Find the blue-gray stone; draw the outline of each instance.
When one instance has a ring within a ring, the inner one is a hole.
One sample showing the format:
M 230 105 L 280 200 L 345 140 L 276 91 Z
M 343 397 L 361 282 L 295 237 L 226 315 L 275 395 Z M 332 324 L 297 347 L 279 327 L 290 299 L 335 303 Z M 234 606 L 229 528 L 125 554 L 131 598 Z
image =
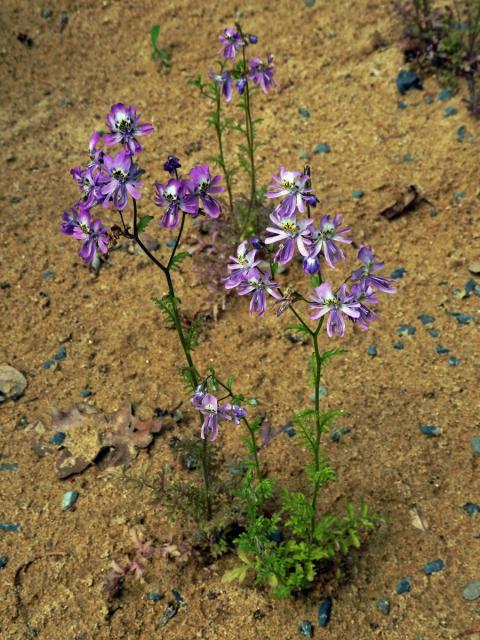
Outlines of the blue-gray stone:
M 473 436 L 471 442 L 473 452 L 477 454 L 480 454 L 480 436 Z
M 64 441 L 66 436 L 65 433 L 58 431 L 53 434 L 50 439 L 49 442 L 57 446 L 58 446 L 62 445 Z
M 185 469 L 189 471 L 193 471 L 199 468 L 201 464 L 198 454 L 194 451 L 189 451 L 191 452 L 187 452 L 183 459 L 183 465 Z M 233 475 L 236 473 L 241 472 L 236 466 Z M 234 468 L 229 466 L 229 472 L 231 472 L 230 469 Z
M 298 628 L 299 632 L 303 635 L 308 638 L 313 638 L 313 627 L 312 623 L 307 620 L 302 620 L 299 625 Z
M 428 332 L 431 337 L 435 338 L 439 336 L 439 331 L 434 329 L 429 329 Z
M 63 344 L 57 351 L 54 357 L 55 361 L 61 361 L 65 359 L 67 355 L 67 351 L 65 346 Z
M 364 194 L 364 191 L 360 190 L 354 190 L 351 192 L 352 198 L 353 198 L 358 200 L 363 198 Z
M 459 112 L 458 111 L 455 107 L 448 106 L 450 107 L 445 108 L 444 112 L 444 116 L 446 117 L 450 117 L 455 115 Z
M 186 607 L 186 601 L 177 589 L 173 588 L 172 590 L 172 594 L 174 597 L 177 604 L 182 607 Z
M 268 540 L 269 540 L 278 544 L 283 541 L 283 536 L 281 530 L 277 530 L 268 535 Z
M 332 441 L 336 443 L 339 443 L 343 437 L 351 431 L 351 429 L 349 428 L 343 427 L 345 428 L 338 428 L 332 431 L 330 436 Z
M 42 278 L 47 281 L 51 280 L 54 276 L 54 272 L 52 271 L 44 271 L 42 274 Z
M 62 511 L 66 511 L 72 509 L 77 501 L 79 496 L 78 492 L 74 490 L 65 493 L 62 499 Z
M 93 391 L 87 387 L 81 390 L 80 391 L 80 395 L 82 398 L 86 398 L 91 396 L 93 393 Z
M 395 269 L 390 275 L 390 277 L 394 279 L 398 279 L 403 278 L 406 272 L 406 269 L 402 267 Z
M 370 344 L 372 345 L 369 345 L 367 352 L 369 356 L 374 357 L 378 355 L 378 353 L 377 348 L 375 344 Z
M 401 101 L 398 101 L 397 104 L 398 109 L 403 110 L 405 110 L 408 106 L 405 102 Z
M 442 431 L 442 429 L 435 425 L 420 425 L 420 427 L 419 428 L 422 434 L 428 437 L 437 437 L 441 435 Z
M 0 569 L 1 569 L 5 568 L 8 562 L 8 556 L 3 555 L 1 556 L 0 557 Z
M 466 127 L 463 125 L 459 127 L 457 131 L 457 140 L 459 143 L 463 143 L 466 133 Z
M 405 70 L 401 70 L 398 74 L 396 81 L 396 85 L 399 92 L 402 95 L 413 89 L 421 90 L 422 86 L 421 81 L 418 75 L 414 72 Z
M 410 325 L 406 324 L 402 324 L 395 330 L 398 336 L 399 335 L 408 335 L 410 336 L 415 334 L 416 330 L 416 328 Z
M 294 437 L 296 434 L 296 432 L 293 426 L 288 426 L 285 430 L 285 431 L 290 438 Z
M 309 160 L 311 156 L 310 157 L 310 153 L 304 150 L 301 150 L 299 153 L 299 158 L 303 160 Z
M 238 463 L 234 465 L 230 465 L 227 469 L 230 474 L 233 475 L 243 474 L 246 470 L 246 468 L 242 461 L 239 461 Z
M 388 615 L 390 611 L 390 601 L 387 599 L 380 599 L 376 601 L 376 605 L 377 607 L 383 614 Z
M 444 102 L 452 98 L 454 94 L 453 91 L 449 88 L 443 88 L 439 93 L 437 97 L 437 101 Z
M 463 594 L 463 598 L 468 601 L 472 601 L 480 597 L 480 581 L 474 581 L 467 584 L 464 589 Z
M 405 345 L 404 344 L 402 341 L 399 341 L 393 344 L 393 348 L 399 350 L 403 350 Z
M 402 161 L 405 162 L 412 162 L 413 160 L 413 155 L 409 152 L 408 152 L 403 156 Z
M 435 321 L 435 317 L 427 314 L 422 314 L 418 316 L 418 319 L 424 324 L 429 324 L 434 322 Z
M 175 247 L 176 241 L 175 239 L 170 239 L 166 241 L 166 246 L 170 248 L 171 248 Z
M 310 8 L 314 7 L 316 2 L 316 0 L 304 0 L 306 6 Z
M 321 143 L 317 145 L 313 148 L 313 153 L 317 154 L 324 153 L 330 153 L 331 149 L 328 143 Z
M 436 208 L 432 207 L 431 211 L 430 213 L 431 217 L 436 217 L 438 214 L 438 212 Z
M 465 292 L 468 294 L 470 294 L 474 292 L 475 291 L 476 283 L 473 278 L 470 278 L 466 283 L 464 287 Z
M 308 109 L 305 107 L 300 107 L 298 110 L 299 114 L 304 118 L 308 118 L 310 117 L 310 113 Z
M 457 322 L 462 325 L 466 325 L 470 323 L 470 322 L 474 320 L 474 316 L 461 313 L 457 317 L 456 315 Z
M 448 279 L 443 279 L 438 282 L 438 285 L 448 285 Z
M 162 627 L 166 625 L 178 612 L 179 608 L 177 602 L 170 602 L 167 606 L 159 621 L 159 626 Z
M 164 596 L 164 594 L 160 592 L 152 592 L 152 591 L 147 593 L 147 599 L 150 601 L 156 602 L 161 600 Z
M 462 312 L 455 310 L 453 311 L 451 311 L 450 314 L 451 315 L 455 317 L 461 316 Z
M 455 356 L 450 356 L 448 360 L 448 364 L 451 366 L 456 366 L 459 364 L 460 360 Z
M 397 583 L 396 589 L 396 593 L 399 595 L 407 593 L 411 591 L 412 586 L 412 582 L 413 582 L 411 578 L 408 577 L 401 580 Z
M 431 96 L 427 96 L 426 98 L 425 96 L 424 102 L 427 104 L 432 104 L 434 101 L 432 97 Z
M 327 396 L 327 389 L 323 385 L 319 385 L 319 397 L 320 399 Z M 315 402 L 315 393 L 314 391 L 311 395 L 311 401 L 314 402 Z
M 20 525 L 17 523 L 0 523 L 0 531 L 11 532 L 18 532 L 20 529 Z
M 471 516 L 480 515 L 480 504 L 468 502 L 463 507 L 463 509 L 467 515 Z
M 457 191 L 459 192 L 455 192 L 454 197 L 457 204 L 465 197 L 466 193 L 463 191 Z
M 439 344 L 436 345 L 436 350 L 438 354 L 443 355 L 448 353 L 449 351 L 449 349 Z
M 46 361 L 45 361 L 42 366 L 44 369 L 48 369 L 55 364 L 55 360 L 54 359 L 50 359 Z
M 18 468 L 18 464 L 16 463 L 1 463 L 0 466 L 0 472 L 7 472 L 16 470 Z
M 332 599 L 329 595 L 320 603 L 318 611 L 318 622 L 321 627 L 326 627 L 330 621 L 332 608 Z
M 444 564 L 443 560 L 439 559 L 426 563 L 423 570 L 426 576 L 427 575 L 428 576 L 438 572 L 442 571 L 445 565 Z

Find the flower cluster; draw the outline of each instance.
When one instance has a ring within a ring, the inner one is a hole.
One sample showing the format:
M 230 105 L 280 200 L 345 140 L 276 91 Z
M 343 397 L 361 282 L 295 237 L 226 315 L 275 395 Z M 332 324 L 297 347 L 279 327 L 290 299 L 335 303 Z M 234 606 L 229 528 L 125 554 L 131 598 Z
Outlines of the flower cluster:
M 211 441 L 216 440 L 218 433 L 218 424 L 222 421 L 233 421 L 235 425 L 239 424 L 241 419 L 246 417 L 247 413 L 245 408 L 235 404 L 226 403 L 220 404 L 217 398 L 212 394 L 207 392 L 206 384 L 198 386 L 191 400 L 192 405 L 205 417 L 201 429 L 201 438 L 205 439 L 209 436 Z
M 376 273 L 385 266 L 373 253 L 371 247 L 359 247 L 358 258 L 362 266 L 352 272 L 348 278 L 336 289 L 322 278 L 322 262 L 334 270 L 337 263 L 346 259 L 341 246 L 353 242 L 348 236 L 350 228 L 343 228 L 340 214 L 321 216 L 318 225 L 311 216 L 311 207 L 315 207 L 318 201 L 312 190 L 309 172 L 286 171 L 284 167 L 280 167 L 279 176 L 274 176 L 266 197 L 282 199 L 269 217 L 274 226 L 267 227 L 265 239 L 252 238 L 250 251 L 248 241 L 243 241 L 238 247 L 236 257 L 232 256 L 228 269 L 231 273 L 223 280 L 227 290 L 236 288 L 239 295 L 251 295 L 250 312 L 261 316 L 265 313 L 267 304 L 267 292 L 279 305 L 278 316 L 299 301 L 310 303 L 310 319 L 323 322 L 322 318 L 326 315 L 326 330 L 329 337 L 335 334 L 344 336 L 346 317 L 365 331 L 377 316 L 368 306 L 378 302 L 375 292 L 394 293 L 393 280 L 382 277 Z M 274 277 L 279 265 L 287 265 L 295 255 L 296 248 L 303 262 L 304 273 L 313 277 L 314 291 L 308 300 L 299 293 L 289 289 L 284 295 Z M 270 271 L 260 269 L 262 262 L 257 256 L 257 251 L 267 251 Z
M 220 64 L 221 73 L 209 72 L 209 76 L 220 87 L 221 93 L 227 103 L 232 99 L 234 85 L 241 96 L 244 92 L 249 79 L 266 93 L 275 83 L 274 77 L 275 71 L 272 54 L 267 54 L 265 63 L 261 58 L 255 57 L 249 60 L 246 67 L 242 61 L 229 70 L 224 69 L 225 61 L 235 62 L 237 56 L 249 44 L 255 44 L 259 41 L 256 36 L 251 34 L 245 37 L 240 31 L 228 28 L 218 37 L 222 47 L 217 54 L 224 59 Z

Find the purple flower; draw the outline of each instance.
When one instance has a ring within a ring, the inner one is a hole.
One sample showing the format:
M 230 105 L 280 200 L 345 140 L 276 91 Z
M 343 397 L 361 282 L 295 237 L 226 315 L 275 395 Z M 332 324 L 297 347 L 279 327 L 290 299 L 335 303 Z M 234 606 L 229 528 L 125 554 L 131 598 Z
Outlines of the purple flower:
M 219 40 L 222 45 L 222 49 L 217 53 L 223 55 L 224 59 L 235 60 L 236 53 L 240 51 L 241 47 L 246 44 L 242 37 L 241 33 L 232 29 L 225 29 L 223 33 L 219 36 Z
M 312 230 L 311 238 L 313 246 L 309 256 L 314 257 L 322 252 L 326 261 L 331 268 L 335 268 L 335 264 L 339 261 L 345 259 L 343 252 L 336 244 L 337 242 L 350 244 L 352 240 L 343 236 L 350 232 L 350 228 L 339 230 L 341 223 L 341 218 L 340 214 L 336 214 L 333 219 L 327 215 L 322 216 L 320 223 L 320 228 L 317 230 Z
M 162 208 L 167 208 L 159 224 L 165 228 L 172 228 L 177 226 L 180 211 L 193 215 L 197 212 L 197 208 L 194 202 L 189 201 L 188 185 L 188 181 L 184 180 L 170 179 L 166 186 L 159 182 L 155 183 L 156 192 L 154 198 L 155 204 Z
M 134 106 L 127 107 L 122 103 L 113 104 L 110 112 L 106 117 L 106 123 L 111 133 L 105 135 L 104 139 L 106 146 L 111 146 L 118 143 L 124 144 L 126 150 L 131 154 L 136 154 L 140 152 L 142 148 L 136 136 L 150 135 L 153 131 L 153 127 L 150 123 L 139 124 L 140 116 L 136 114 L 136 110 Z
M 202 401 L 206 394 L 206 390 L 207 390 L 206 384 L 202 383 L 195 388 L 194 394 L 191 399 L 191 402 L 194 407 L 198 409 L 201 405 Z
M 375 304 L 379 301 L 375 296 L 374 289 L 362 282 L 358 283 L 353 285 L 351 289 L 351 296 L 360 304 L 359 309 L 360 315 L 357 319 L 353 319 L 353 322 L 358 324 L 363 330 L 367 330 L 371 322 L 377 319 L 377 315 L 367 307 L 366 307 L 364 303 Z
M 314 275 L 320 271 L 320 261 L 318 256 L 311 255 L 303 259 L 303 267 L 304 273 L 310 275 Z
M 236 87 L 238 91 L 239 95 L 243 95 L 244 92 L 247 84 L 247 79 L 244 77 L 240 77 L 236 82 Z
M 168 173 L 173 176 L 176 173 L 177 169 L 181 168 L 181 165 L 179 159 L 174 156 L 170 155 L 169 155 L 166 162 L 164 163 L 163 168 Z
M 362 246 L 359 251 L 358 255 L 358 259 L 365 265 L 351 273 L 351 277 L 353 282 L 363 282 L 367 286 L 373 287 L 383 292 L 392 294 L 396 292 L 395 288 L 390 285 L 396 281 L 391 279 L 387 279 L 373 274 L 384 268 L 384 262 L 375 262 L 378 258 L 373 253 L 371 247 Z
M 80 167 L 75 167 L 70 172 L 73 178 L 81 190 L 81 206 L 88 209 L 103 201 L 101 182 L 100 176 L 96 173 L 92 167 L 84 169 Z
M 104 153 L 103 150 L 97 149 L 97 145 L 103 136 L 102 132 L 96 131 L 90 136 L 89 147 L 89 156 L 91 161 L 89 163 L 87 167 L 96 173 L 102 170 Z
M 234 404 L 232 408 L 234 425 L 238 425 L 239 424 L 241 419 L 247 416 L 247 410 L 244 408 Z
M 275 282 L 273 281 L 266 275 L 263 276 L 258 269 L 253 269 L 249 276 L 248 280 L 245 280 L 240 286 L 238 290 L 238 295 L 247 295 L 253 293 L 250 303 L 250 313 L 257 313 L 259 317 L 263 316 L 266 310 L 266 293 L 268 293 L 272 296 L 277 299 L 281 298 L 280 294 L 275 290 L 280 286 Z
M 227 268 L 233 272 L 228 277 L 224 279 L 226 289 L 232 289 L 248 279 L 249 275 L 255 267 L 259 264 L 260 260 L 255 260 L 256 250 L 247 251 L 248 240 L 244 240 L 238 247 L 236 257 L 230 256 L 232 263 L 229 264 Z
M 274 227 L 267 227 L 266 231 L 275 234 L 265 239 L 265 244 L 270 244 L 278 242 L 282 243 L 275 257 L 281 264 L 287 264 L 293 257 L 295 244 L 296 242 L 299 252 L 305 257 L 309 256 L 308 239 L 312 222 L 311 219 L 302 220 L 297 222 L 295 217 L 283 218 L 278 215 L 279 214 L 275 212 L 270 215 L 270 219 L 278 226 Z
M 312 189 L 306 186 L 310 176 L 299 173 L 301 172 L 288 171 L 282 166 L 280 166 L 279 176 L 272 175 L 275 184 L 271 184 L 266 195 L 269 199 L 280 197 L 284 198 L 281 203 L 277 206 L 276 210 L 280 217 L 289 217 L 294 215 L 296 208 L 303 214 L 305 210 L 304 201 L 310 201 L 312 196 Z
M 141 193 L 136 189 L 143 184 L 138 179 L 143 172 L 136 164 L 132 162 L 132 158 L 129 153 L 124 151 L 119 153 L 113 158 L 107 155 L 104 156 L 105 175 L 102 178 L 103 187 L 101 191 L 105 198 L 103 203 L 103 207 L 108 207 L 112 201 L 115 209 L 123 211 L 127 204 L 129 194 L 136 200 L 141 199 Z
M 215 81 L 218 87 L 220 87 L 221 93 L 225 99 L 226 102 L 230 102 L 232 98 L 233 92 L 233 82 L 232 77 L 230 73 L 226 71 L 220 74 L 216 74 L 210 71 L 209 74 L 210 78 Z
M 86 263 L 92 263 L 96 256 L 98 250 L 105 254 L 108 250 L 108 246 L 110 240 L 107 229 L 103 226 L 100 220 L 96 218 L 92 223 L 90 212 L 85 209 L 79 209 L 71 208 L 70 213 L 64 212 L 62 216 L 64 221 L 60 230 L 64 233 L 84 242 L 80 250 L 79 255 Z
M 257 44 L 258 40 L 258 37 L 256 35 L 250 34 L 249 34 L 248 38 L 250 43 L 253 44 Z
M 353 319 L 360 318 L 359 303 L 352 296 L 347 294 L 346 288 L 346 284 L 342 285 L 336 294 L 333 294 L 332 288 L 329 283 L 324 283 L 315 288 L 315 293 L 309 295 L 314 302 L 311 306 L 313 312 L 310 317 L 314 320 L 318 319 L 328 313 L 326 329 L 329 337 L 335 334 L 343 336 L 345 331 L 345 321 L 343 315 L 346 315 Z
M 275 83 L 273 77 L 275 73 L 275 69 L 273 65 L 273 56 L 267 53 L 267 60 L 264 64 L 260 58 L 254 58 L 250 60 L 250 68 L 249 77 L 255 84 L 259 84 L 265 94 L 267 93 L 269 88 Z
M 201 399 L 194 402 L 195 395 L 192 399 L 192 403 L 200 412 L 205 418 L 201 428 L 201 438 L 204 439 L 210 434 L 210 440 L 214 441 L 218 434 L 218 422 L 220 421 L 232 419 L 230 412 L 232 409 L 231 405 L 227 403 L 219 406 L 217 398 L 211 394 L 205 393 Z
M 191 169 L 189 173 L 191 178 L 190 185 L 190 195 L 186 199 L 189 204 L 195 204 L 195 211 L 198 212 L 199 204 L 199 199 L 206 214 L 213 218 L 218 218 L 221 212 L 221 207 L 219 203 L 211 194 L 215 194 L 223 192 L 225 188 L 217 184 L 222 180 L 220 176 L 211 177 L 209 168 L 206 164 L 196 166 Z

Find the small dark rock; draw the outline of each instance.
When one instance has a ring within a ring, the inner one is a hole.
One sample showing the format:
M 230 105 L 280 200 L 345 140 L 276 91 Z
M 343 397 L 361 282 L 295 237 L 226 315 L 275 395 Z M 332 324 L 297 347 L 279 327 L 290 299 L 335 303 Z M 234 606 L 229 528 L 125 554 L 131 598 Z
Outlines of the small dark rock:
M 69 16 L 67 12 L 63 11 L 61 14 L 58 24 L 58 28 L 60 33 L 65 29 L 68 24 L 69 20 Z
M 25 429 L 28 426 L 29 422 L 27 416 L 23 415 L 18 419 L 18 420 L 16 424 L 16 429 L 21 430 Z
M 436 345 L 436 350 L 438 354 L 443 355 L 448 353 L 449 351 L 449 349 L 439 344 Z
M 316 0 L 304 0 L 306 6 L 310 8 L 314 7 L 316 2 Z
M 16 463 L 1 463 L 0 466 L 0 472 L 7 472 L 14 471 L 18 468 L 18 464 Z
M 164 598 L 164 594 L 160 592 L 152 592 L 152 591 L 147 593 L 147 600 L 155 602 L 159 601 Z
M 253 613 L 252 618 L 257 621 L 262 619 L 266 616 L 265 615 L 260 609 L 256 609 Z
M 445 566 L 443 560 L 439 559 L 426 563 L 423 570 L 426 576 L 428 576 L 441 571 L 444 567 Z
M 462 325 L 466 325 L 470 323 L 470 322 L 474 320 L 474 316 L 461 313 L 456 318 L 458 323 Z
M 5 568 L 8 562 L 8 556 L 3 555 L 1 556 L 0 557 L 0 569 L 1 569 Z
M 41 17 L 45 19 L 46 19 L 50 18 L 53 14 L 53 10 L 51 8 L 47 7 L 46 7 L 41 10 Z
M 57 362 L 64 360 L 67 356 L 67 352 L 66 348 L 63 344 L 62 346 L 60 346 L 55 355 L 54 358 Z
M 49 359 L 42 364 L 42 367 L 45 369 L 49 369 L 57 362 L 53 359 Z
M 479 504 L 468 502 L 463 507 L 463 509 L 467 515 L 471 516 L 480 515 L 480 504 Z
M 463 593 L 463 598 L 468 601 L 472 601 L 478 599 L 480 596 L 480 581 L 472 581 L 465 586 Z
M 416 328 L 410 325 L 406 324 L 402 324 L 395 330 L 398 336 L 399 335 L 406 335 L 410 336 L 415 334 L 416 330 Z
M 318 622 L 320 627 L 326 627 L 330 621 L 332 609 L 332 599 L 329 595 L 320 603 L 318 611 Z
M 398 74 L 396 81 L 396 85 L 399 92 L 402 95 L 413 89 L 420 90 L 422 89 L 422 84 L 420 79 L 418 75 L 414 72 L 405 70 L 401 70 Z
M 193 471 L 199 468 L 200 464 L 199 456 L 194 452 L 189 452 L 183 457 L 182 461 L 184 468 L 189 471 Z
M 435 425 L 421 425 L 419 428 L 422 434 L 428 437 L 437 437 L 441 435 L 442 431 L 442 429 Z
M 93 395 L 93 391 L 87 387 L 86 387 L 82 389 L 81 388 L 79 396 L 80 395 L 83 398 L 87 398 Z
M 433 104 L 434 101 L 432 97 L 430 96 L 428 96 L 424 98 L 424 102 L 427 104 Z
M 295 436 L 296 435 L 296 431 L 294 427 L 292 426 L 287 426 L 285 430 L 285 432 L 287 435 L 287 436 L 291 438 Z
M 457 191 L 459 192 L 455 192 L 454 196 L 455 202 L 458 204 L 465 196 L 467 194 L 463 191 Z
M 377 607 L 383 614 L 388 615 L 390 611 L 390 601 L 387 599 L 380 599 L 376 601 L 376 605 Z
M 405 345 L 404 344 L 402 341 L 399 341 L 393 344 L 393 348 L 399 350 L 403 350 Z
M 328 143 L 321 143 L 317 145 L 313 148 L 313 153 L 318 154 L 325 153 L 330 153 L 331 149 Z
M 476 287 L 476 284 L 473 278 L 469 278 L 464 287 L 464 291 L 468 294 L 470 294 L 474 292 Z
M 175 602 L 170 602 L 167 606 L 164 612 L 159 621 L 159 626 L 162 627 L 166 625 L 177 613 L 179 608 L 178 604 Z
M 58 446 L 62 445 L 64 441 L 66 436 L 64 432 L 59 431 L 54 433 L 51 437 L 49 441 L 50 443 L 55 445 Z
M 457 131 L 457 139 L 458 143 L 463 143 L 466 133 L 466 127 L 463 125 L 459 127 Z
M 435 321 L 435 317 L 428 314 L 422 314 L 418 316 L 418 318 L 424 325 L 432 323 Z
M 17 36 L 17 40 L 23 45 L 28 48 L 32 48 L 33 46 L 33 41 L 31 37 L 28 34 L 24 33 L 19 33 Z
M 452 98 L 454 94 L 452 90 L 449 88 L 443 88 L 439 93 L 437 97 L 437 101 L 444 102 Z
M 304 118 L 308 118 L 310 117 L 310 113 L 308 109 L 305 107 L 300 107 L 298 110 L 299 114 Z
M 446 117 L 450 117 L 455 115 L 459 112 L 458 111 L 455 107 L 448 106 L 450 107 L 445 108 L 444 112 L 444 116 Z
M 72 491 L 68 491 L 63 495 L 62 502 L 62 511 L 67 511 L 72 509 L 78 500 L 79 494 L 77 491 L 73 490 Z
M 313 627 L 312 623 L 307 620 L 302 620 L 299 625 L 298 628 L 299 632 L 303 635 L 308 638 L 313 638 Z
M 278 544 L 282 542 L 283 538 L 282 532 L 279 530 L 272 532 L 268 537 L 269 540 Z
M 369 356 L 374 357 L 378 355 L 378 353 L 377 348 L 375 344 L 370 344 L 372 345 L 369 345 L 367 352 Z
M 54 272 L 52 271 L 44 271 L 42 274 L 42 278 L 47 281 L 52 280 L 54 276 Z
M 434 329 L 429 329 L 428 332 L 430 336 L 435 338 L 439 336 L 439 331 Z
M 364 196 L 364 191 L 360 190 L 353 190 L 351 193 L 353 199 L 359 200 L 363 198 Z
M 343 427 L 345 428 L 338 428 L 332 431 L 331 435 L 330 436 L 332 441 L 336 443 L 339 443 L 343 437 L 351 431 L 351 429 L 349 428 Z
M 0 531 L 11 532 L 18 532 L 20 529 L 20 525 L 17 523 L 1 523 L 0 521 Z
M 166 245 L 167 247 L 171 248 L 175 247 L 176 241 L 176 239 L 170 239 L 166 241 Z
M 396 588 L 396 592 L 398 595 L 407 593 L 411 591 L 412 583 L 413 582 L 411 578 L 408 577 L 403 579 L 398 582 Z
M 455 356 L 450 356 L 448 360 L 448 364 L 451 366 L 456 366 L 459 364 L 460 360 Z
M 480 454 L 480 436 L 473 436 L 471 442 L 472 449 L 474 453 L 479 454 Z
M 176 602 L 180 607 L 185 608 L 186 606 L 186 601 L 177 589 L 172 589 L 172 593 L 174 597 Z
M 403 278 L 406 272 L 406 269 L 402 267 L 395 269 L 390 275 L 390 277 L 394 279 L 398 279 Z
M 404 102 L 402 101 L 398 101 L 397 104 L 398 109 L 403 110 L 407 109 L 408 105 Z

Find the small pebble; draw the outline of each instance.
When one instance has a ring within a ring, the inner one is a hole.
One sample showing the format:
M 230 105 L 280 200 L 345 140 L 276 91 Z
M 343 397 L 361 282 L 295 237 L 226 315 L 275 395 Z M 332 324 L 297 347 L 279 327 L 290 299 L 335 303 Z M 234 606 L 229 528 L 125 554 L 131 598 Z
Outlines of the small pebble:
M 48 359 L 50 360 L 45 361 L 42 366 L 45 369 L 50 369 L 56 362 L 56 361 L 52 359 Z
M 364 195 L 364 191 L 360 190 L 353 190 L 351 193 L 351 194 L 353 198 L 358 200 L 362 199 Z
M 18 532 L 20 529 L 20 525 L 17 523 L 0 523 L 0 531 L 11 532 Z
M 449 88 L 443 88 L 439 93 L 437 97 L 437 101 L 444 102 L 452 98 L 454 94 L 453 91 Z
M 425 103 L 428 104 L 432 104 L 434 101 L 432 97 L 431 96 L 427 96 L 424 100 Z
M 479 504 L 468 502 L 463 507 L 463 509 L 467 515 L 471 516 L 480 515 L 480 504 Z
M 327 389 L 323 385 L 319 385 L 319 397 L 320 399 L 327 396 Z M 313 392 L 311 396 L 311 401 L 314 402 L 315 402 L 315 392 Z
M 18 464 L 16 463 L 1 463 L 0 466 L 0 472 L 7 472 L 16 470 L 18 468 Z
M 410 592 L 411 591 L 412 583 L 412 579 L 410 578 L 404 578 L 397 583 L 396 589 L 396 593 L 399 595 Z
M 418 319 L 424 324 L 429 324 L 434 322 L 435 321 L 435 317 L 427 314 L 422 314 L 418 316 Z
M 0 569 L 1 569 L 5 568 L 8 562 L 8 557 L 4 555 L 0 556 Z
M 253 407 L 256 407 L 258 404 L 258 402 L 256 398 L 251 398 L 247 400 L 247 404 Z
M 480 454 L 480 436 L 473 436 L 471 442 L 473 452 L 477 454 Z
M 306 6 L 310 8 L 314 7 L 316 2 L 316 0 L 304 0 Z
M 286 434 L 291 438 L 295 436 L 296 434 L 296 432 L 293 426 L 288 426 L 285 430 Z
M 378 355 L 378 353 L 377 348 L 375 344 L 370 344 L 372 345 L 369 345 L 367 352 L 369 356 L 374 357 Z
M 468 268 L 470 272 L 476 275 L 480 275 L 480 261 L 478 262 L 474 262 L 469 264 Z
M 283 538 L 282 532 L 279 530 L 273 532 L 268 536 L 268 540 L 272 541 L 278 544 L 282 542 Z
M 455 107 L 448 106 L 450 107 L 445 108 L 444 112 L 444 116 L 446 117 L 450 117 L 455 115 L 459 112 L 458 111 Z
M 321 143 L 317 145 L 313 148 L 313 153 L 317 154 L 326 153 L 330 153 L 331 149 L 328 143 Z
M 67 351 L 65 346 L 63 344 L 57 351 L 54 357 L 55 361 L 61 361 L 65 359 L 67 355 Z
M 46 19 L 50 18 L 53 14 L 53 10 L 51 8 L 47 7 L 46 7 L 41 10 L 41 17 L 45 19 Z
M 332 608 L 332 599 L 329 595 L 320 603 L 318 611 L 318 622 L 321 627 L 326 627 L 330 621 Z
M 310 153 L 304 150 L 301 150 L 298 155 L 299 155 L 299 158 L 303 160 L 310 160 L 311 156 Z
M 435 338 L 439 336 L 439 331 L 434 329 L 429 329 L 428 332 L 430 336 Z
M 200 463 L 199 456 L 194 452 L 188 452 L 183 458 L 182 462 L 185 469 L 189 471 L 194 471 L 200 467 Z
M 343 437 L 351 431 L 351 429 L 349 428 L 338 428 L 332 431 L 330 436 L 332 441 L 336 443 L 339 443 Z
M 463 598 L 468 601 L 472 601 L 480 597 L 480 581 L 474 581 L 467 584 L 464 589 L 463 594 Z
M 397 76 L 396 83 L 397 89 L 402 96 L 410 90 L 414 89 L 421 90 L 422 88 L 422 84 L 420 79 L 418 75 L 414 72 L 406 70 L 400 70 Z
M 147 600 L 155 602 L 160 601 L 163 597 L 164 599 L 164 594 L 160 592 L 152 592 L 152 591 L 147 593 Z
M 159 621 L 159 626 L 162 627 L 166 625 L 177 613 L 179 608 L 177 602 L 170 602 L 167 606 Z
M 28 425 L 29 424 L 27 416 L 24 415 L 20 417 L 16 424 L 16 429 L 20 430 L 25 429 Z
M 77 501 L 79 494 L 77 491 L 73 490 L 74 491 L 69 491 L 65 493 L 62 499 L 62 511 L 66 511 L 72 509 Z
M 304 118 L 308 118 L 310 117 L 310 113 L 308 109 L 305 107 L 300 107 L 298 110 L 299 114 Z
M 394 279 L 398 279 L 403 278 L 406 272 L 406 269 L 402 267 L 395 269 L 390 275 L 390 277 Z
M 438 212 L 436 208 L 432 208 L 430 213 L 431 217 L 436 217 L 438 214 Z
M 457 191 L 459 192 L 455 192 L 454 197 L 457 204 L 465 197 L 466 193 L 463 191 Z
M 459 127 L 457 131 L 457 139 L 458 143 L 463 143 L 466 133 L 466 127 L 463 125 Z
M 470 323 L 470 322 L 474 320 L 474 316 L 461 313 L 456 318 L 458 323 L 462 325 L 466 325 Z
M 422 434 L 428 437 L 437 437 L 441 435 L 442 433 L 442 429 L 437 426 L 433 425 L 420 425 L 420 427 L 419 428 Z
M 408 106 L 405 102 L 401 101 L 398 101 L 397 104 L 398 109 L 403 110 L 405 110 Z
M 415 334 L 416 330 L 416 328 L 410 325 L 406 324 L 402 324 L 395 330 L 398 336 L 399 335 L 408 335 L 410 336 Z
M 302 620 L 299 625 L 298 628 L 299 632 L 303 635 L 308 638 L 313 638 L 313 625 L 307 620 Z
M 54 276 L 54 272 L 52 271 L 44 271 L 42 274 L 42 278 L 47 281 L 52 280 Z
M 404 348 L 404 343 L 401 341 L 399 341 L 393 344 L 393 348 L 399 350 L 403 350 Z
M 444 563 L 442 559 L 438 559 L 433 561 L 426 563 L 423 570 L 426 576 L 427 575 L 428 576 L 438 572 L 442 571 L 444 567 Z
M 376 605 L 377 607 L 383 614 L 388 615 L 390 611 L 390 601 L 387 599 L 380 599 L 376 601 Z
M 405 154 L 404 155 L 402 159 L 403 162 L 412 162 L 413 160 L 413 155 L 409 152 Z
M 66 436 L 65 433 L 59 431 L 54 433 L 51 437 L 49 441 L 50 443 L 55 445 L 58 446 L 62 445 L 64 441 Z
M 446 354 L 449 352 L 449 349 L 445 347 L 440 344 L 438 344 L 437 343 L 436 348 L 437 353 L 441 355 Z
M 166 245 L 167 247 L 171 248 L 175 247 L 176 241 L 176 239 L 170 239 L 166 241 Z
M 79 395 L 83 398 L 87 398 L 93 395 L 93 391 L 87 387 L 83 388 L 85 389 L 80 390 L 80 394 Z
M 456 366 L 459 364 L 460 360 L 455 356 L 450 356 L 448 360 L 448 364 L 451 366 Z
M 186 607 L 186 601 L 177 589 L 172 589 L 172 593 L 175 599 L 179 606 L 184 607 Z
M 0 366 L 0 403 L 9 400 L 16 400 L 22 396 L 27 386 L 27 381 L 24 375 L 13 367 L 7 364 L 5 364 Z
M 468 294 L 470 294 L 474 292 L 476 287 L 476 284 L 474 279 L 473 278 L 469 278 L 464 287 L 464 291 Z

